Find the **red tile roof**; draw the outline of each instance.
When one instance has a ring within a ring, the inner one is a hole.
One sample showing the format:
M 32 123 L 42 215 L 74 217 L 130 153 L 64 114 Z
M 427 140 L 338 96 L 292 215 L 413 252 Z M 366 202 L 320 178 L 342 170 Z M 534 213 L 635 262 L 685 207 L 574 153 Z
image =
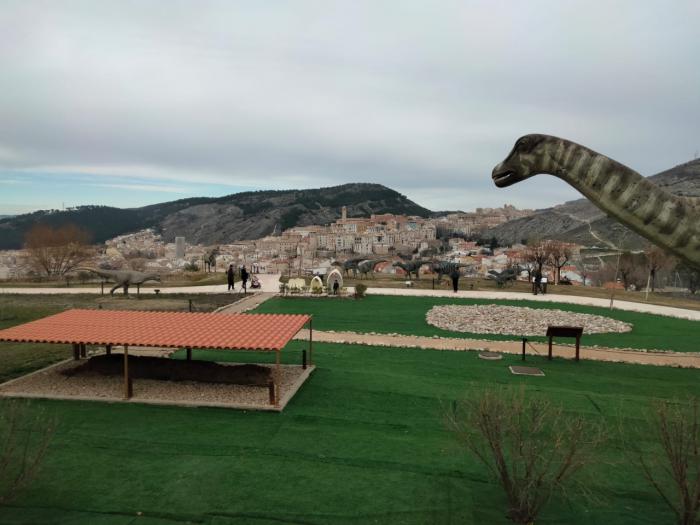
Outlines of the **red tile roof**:
M 305 315 L 261 314 L 231 314 L 94 310 L 73 309 L 51 316 L 0 331 L 0 341 L 47 343 L 81 343 L 95 345 L 116 345 L 194 348 L 265 350 L 281 350 L 312 317 Z

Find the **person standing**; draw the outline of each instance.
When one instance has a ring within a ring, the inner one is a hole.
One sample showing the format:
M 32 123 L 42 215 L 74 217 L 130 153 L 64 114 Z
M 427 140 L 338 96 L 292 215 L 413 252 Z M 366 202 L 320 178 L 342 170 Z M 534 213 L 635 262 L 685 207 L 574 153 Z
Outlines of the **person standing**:
M 459 270 L 456 266 L 451 272 L 450 275 L 452 282 L 453 289 L 454 293 L 458 293 L 458 286 L 460 274 Z
M 234 290 L 235 272 L 233 264 L 230 264 L 228 269 L 227 271 L 228 291 L 230 291 Z
M 242 286 L 244 291 L 244 295 L 247 291 L 247 281 L 249 275 L 244 264 L 241 269 L 241 276 Z

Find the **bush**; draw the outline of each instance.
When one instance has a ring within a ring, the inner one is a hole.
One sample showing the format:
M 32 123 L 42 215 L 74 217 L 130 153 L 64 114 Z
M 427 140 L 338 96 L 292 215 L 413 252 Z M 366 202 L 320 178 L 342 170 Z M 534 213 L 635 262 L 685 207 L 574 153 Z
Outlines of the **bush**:
M 41 410 L 31 410 L 29 401 L 24 400 L 9 400 L 1 402 L 0 411 L 0 505 L 6 504 L 16 498 L 20 491 L 34 479 L 39 471 L 46 452 L 54 433 L 56 425 L 55 419 Z
M 678 525 L 693 525 L 699 522 L 700 512 L 700 434 L 699 403 L 697 398 L 692 398 L 687 402 L 676 402 L 672 404 L 667 401 L 659 402 L 654 406 L 651 419 L 652 437 L 661 447 L 663 454 L 650 454 L 637 450 L 639 462 L 647 479 L 658 493 L 662 499 L 674 512 Z
M 188 262 L 183 268 L 185 272 L 197 272 L 200 270 L 195 262 Z
M 581 416 L 571 417 L 565 415 L 562 408 L 541 397 L 526 397 L 524 388 L 515 389 L 501 386 L 489 388 L 455 404 L 448 415 L 448 423 L 463 447 L 489 469 L 504 490 L 508 503 L 507 516 L 515 523 L 528 524 L 533 522 L 553 494 L 572 495 L 578 488 L 580 493 L 585 491 L 583 484 L 573 484 L 572 477 L 593 459 L 588 456 L 603 435 L 598 428 L 586 422 Z
M 362 283 L 358 283 L 355 287 L 355 298 L 363 298 L 367 289 L 366 285 Z

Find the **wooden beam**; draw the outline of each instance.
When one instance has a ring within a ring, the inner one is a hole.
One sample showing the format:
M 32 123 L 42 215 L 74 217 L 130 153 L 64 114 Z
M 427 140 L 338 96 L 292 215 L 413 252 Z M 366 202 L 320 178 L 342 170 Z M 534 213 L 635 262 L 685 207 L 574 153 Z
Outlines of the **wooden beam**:
M 274 375 L 275 397 L 275 406 L 279 406 L 280 402 L 281 380 L 280 351 L 276 351 L 276 363 Z
M 191 361 L 192 359 L 192 349 L 189 347 L 187 347 L 186 350 L 186 359 L 187 361 Z
M 577 336 L 576 339 L 576 348 L 575 361 L 577 361 L 578 363 L 580 356 L 580 336 Z
M 112 347 L 112 346 L 113 345 L 109 344 L 107 345 L 106 346 L 106 355 L 111 355 Z
M 79 345 L 78 343 L 74 343 L 72 344 L 73 350 L 73 359 L 75 360 L 79 360 L 80 358 L 80 352 Z
M 309 365 L 313 365 L 313 336 L 312 317 L 309 321 Z
M 553 336 L 550 335 L 548 339 L 548 360 L 552 360 L 553 356 L 552 354 L 553 352 L 552 346 L 553 344 Z
M 124 373 L 124 399 L 129 399 L 131 396 L 130 382 L 128 366 L 128 346 L 124 345 L 123 361 Z

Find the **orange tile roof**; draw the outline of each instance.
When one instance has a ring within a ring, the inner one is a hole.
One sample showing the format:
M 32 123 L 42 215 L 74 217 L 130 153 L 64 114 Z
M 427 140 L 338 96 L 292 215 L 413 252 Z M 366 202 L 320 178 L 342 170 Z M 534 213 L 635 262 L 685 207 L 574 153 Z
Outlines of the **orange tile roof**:
M 116 345 L 194 348 L 265 350 L 281 350 L 312 317 L 305 315 L 263 314 L 231 314 L 97 310 L 74 309 L 0 331 L 0 341 L 47 343 L 81 343 L 95 345 Z

